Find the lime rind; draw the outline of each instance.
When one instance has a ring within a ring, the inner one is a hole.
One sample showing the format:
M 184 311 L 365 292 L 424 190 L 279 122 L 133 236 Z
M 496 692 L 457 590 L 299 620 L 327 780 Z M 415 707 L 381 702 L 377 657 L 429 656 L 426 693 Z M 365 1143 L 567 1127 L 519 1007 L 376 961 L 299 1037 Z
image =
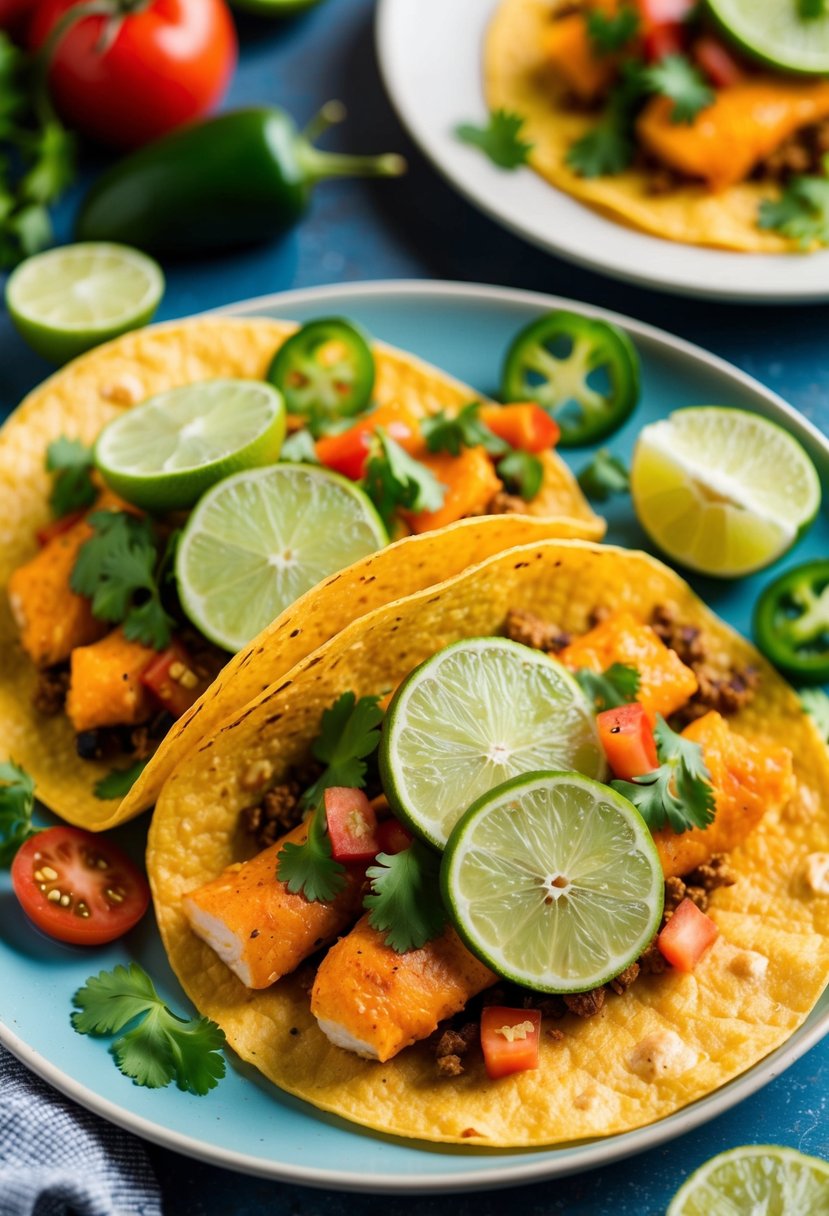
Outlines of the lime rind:
M 509 778 L 528 771 L 555 768 L 576 769 L 593 777 L 604 777 L 606 769 L 592 705 L 565 667 L 544 653 L 505 638 L 469 638 L 450 644 L 415 668 L 397 690 L 387 713 L 380 753 L 380 767 L 384 788 L 393 808 L 419 836 L 437 848 L 443 847 L 454 824 L 472 801 Z
M 736 1216 L 740 1213 L 761 1213 L 765 1216 L 792 1216 L 796 1213 L 812 1216 L 829 1216 L 829 1164 L 823 1159 L 807 1155 L 789 1147 L 774 1145 L 748 1145 L 737 1147 L 716 1155 L 694 1171 L 671 1200 L 666 1216 Z
M 589 991 L 612 979 L 638 958 L 656 934 L 662 917 L 664 890 L 662 869 L 651 834 L 635 807 L 615 790 L 573 772 L 536 772 L 514 778 L 479 798 L 463 815 L 451 833 L 440 868 L 443 897 L 456 930 L 472 952 L 501 977 L 537 991 L 563 994 Z
M 829 17 L 826 13 L 806 20 L 799 17 L 797 0 L 707 0 L 708 9 L 729 38 L 751 56 L 782 71 L 806 75 L 824 75 L 829 72 Z

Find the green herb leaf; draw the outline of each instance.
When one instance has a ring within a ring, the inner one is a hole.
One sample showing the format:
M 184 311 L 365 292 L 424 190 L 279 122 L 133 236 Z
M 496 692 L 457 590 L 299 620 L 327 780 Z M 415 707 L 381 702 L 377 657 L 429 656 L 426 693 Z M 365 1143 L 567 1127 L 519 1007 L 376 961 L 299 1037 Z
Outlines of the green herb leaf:
M 442 932 L 447 919 L 440 892 L 439 882 L 440 856 L 416 840 L 406 849 L 394 855 L 380 853 L 376 864 L 368 868 L 367 875 L 371 882 L 372 893 L 365 896 L 363 905 L 370 910 L 369 923 L 385 936 L 386 944 L 399 953 L 420 948 Z
M 802 689 L 799 695 L 800 702 L 805 712 L 813 718 L 818 729 L 825 741 L 829 742 L 829 695 L 823 689 L 817 688 Z
M 104 800 L 125 797 L 148 763 L 148 759 L 143 759 L 124 769 L 113 769 L 96 783 L 93 788 L 94 797 Z
M 818 176 L 798 176 L 790 179 L 778 200 L 765 200 L 760 204 L 758 222 L 760 229 L 775 230 L 787 238 L 796 241 L 803 250 L 816 245 L 829 245 L 829 178 Z M 829 158 L 823 162 L 826 170 Z
M 21 180 L 19 188 L 22 197 L 34 203 L 47 204 L 57 199 L 71 183 L 75 175 L 75 140 L 57 120 L 49 120 L 34 138 L 32 148 L 35 162 Z
M 225 1062 L 221 1052 L 225 1039 L 224 1032 L 206 1017 L 182 1018 L 171 1012 L 158 995 L 147 973 L 135 962 L 126 967 L 121 965 L 92 977 L 73 996 L 72 1024 L 77 1033 L 95 1035 L 117 1034 L 137 1019 L 142 1019 L 113 1043 L 111 1050 L 121 1071 L 140 1085 L 151 1088 L 165 1087 L 174 1079 L 180 1089 L 199 1095 L 205 1095 L 225 1075 Z
M 302 893 L 310 902 L 331 900 L 344 889 L 346 882 L 346 871 L 343 865 L 333 859 L 322 795 L 316 810 L 310 819 L 307 840 L 301 844 L 287 842 L 278 853 L 277 878 L 286 884 L 292 894 Z
M 691 123 L 700 111 L 711 105 L 716 95 L 701 71 L 683 54 L 670 54 L 643 70 L 643 78 L 650 91 L 667 97 L 674 102 L 670 120 L 674 123 Z
M 601 56 L 622 50 L 639 31 L 639 15 L 633 7 L 622 6 L 615 14 L 609 15 L 599 10 L 590 11 L 587 18 L 587 30 L 593 49 Z
M 313 438 L 309 430 L 303 428 L 288 436 L 283 443 L 279 459 L 284 462 L 316 464 L 320 463 L 317 456 Z
M 324 771 L 302 796 L 301 802 L 305 807 L 318 805 L 326 788 L 335 787 L 363 788 L 367 767 L 366 759 L 377 750 L 380 739 L 380 726 L 384 713 L 379 707 L 377 696 L 364 696 L 357 700 L 353 691 L 342 693 L 322 715 L 319 735 L 312 748 L 312 755 L 326 765 Z
M 626 116 L 612 109 L 607 112 L 593 129 L 571 145 L 567 152 L 566 163 L 578 175 L 587 178 L 616 175 L 627 168 L 633 160 L 635 145 L 631 125 Z
M 414 459 L 381 428 L 376 429 L 365 468 L 364 488 L 387 527 L 391 527 L 396 509 L 403 508 L 416 512 L 438 509 L 443 503 L 445 488 L 426 466 Z
M 637 669 L 617 662 L 613 664 L 600 675 L 586 668 L 579 669 L 573 675 L 585 694 L 593 703 L 597 713 L 635 701 L 638 694 L 640 683 L 640 675 Z
M 611 786 L 632 802 L 641 813 L 652 832 L 668 826 L 678 834 L 696 827 L 704 828 L 713 821 L 715 813 L 715 800 L 709 772 L 705 764 L 700 745 L 673 732 L 662 717 L 658 715 L 655 736 L 660 767 L 630 782 L 618 780 L 611 782 Z
M 610 453 L 609 449 L 603 448 L 598 450 L 590 463 L 578 475 L 578 484 L 587 497 L 600 502 L 606 502 L 613 494 L 629 493 L 630 483 L 629 471 L 622 460 Z
M 8 867 L 19 849 L 36 831 L 32 826 L 32 815 L 34 807 L 34 780 L 19 766 L 10 761 L 0 764 L 0 867 Z
M 543 484 L 544 468 L 541 459 L 535 454 L 516 449 L 500 460 L 496 466 L 496 471 L 510 493 L 520 496 L 526 501 L 530 501 L 537 496 Z
M 169 644 L 175 620 L 162 608 L 157 571 L 159 558 L 152 526 L 148 519 L 125 512 L 98 511 L 91 514 L 88 521 L 96 533 L 80 548 L 70 579 L 71 590 L 90 599 L 93 615 L 99 619 L 123 625 L 124 634 L 129 639 L 162 651 Z
M 48 444 L 45 469 L 54 475 L 49 502 L 55 517 L 61 517 L 92 505 L 97 497 L 97 492 L 90 476 L 94 467 L 93 449 L 76 439 L 70 439 L 62 436 Z
M 503 109 L 498 109 L 490 113 L 488 124 L 484 127 L 467 123 L 457 126 L 455 130 L 456 137 L 461 141 L 481 149 L 496 166 L 507 170 L 512 170 L 526 163 L 533 144 L 520 138 L 520 133 L 525 121 L 521 116 Z
M 456 458 L 464 447 L 482 446 L 492 457 L 509 453 L 510 446 L 492 432 L 480 417 L 481 403 L 476 401 L 466 404 L 455 416 L 449 416 L 444 410 L 421 421 L 421 431 L 430 452 L 446 452 Z
M 801 20 L 806 21 L 812 20 L 820 17 L 826 14 L 827 10 L 827 5 L 826 0 L 797 0 L 798 14 Z

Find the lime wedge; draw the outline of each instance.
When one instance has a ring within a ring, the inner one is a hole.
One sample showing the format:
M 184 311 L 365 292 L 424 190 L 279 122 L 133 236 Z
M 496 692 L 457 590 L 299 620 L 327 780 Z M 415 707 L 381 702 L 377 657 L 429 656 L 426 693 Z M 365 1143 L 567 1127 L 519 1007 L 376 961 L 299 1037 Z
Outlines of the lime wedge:
M 52 362 L 62 363 L 98 344 L 149 322 L 154 315 L 164 291 L 164 277 L 157 262 L 132 248 L 114 243 L 81 243 L 54 249 L 27 259 L 11 274 L 6 286 L 6 303 L 13 322 L 21 335 L 36 352 Z
M 608 787 L 573 772 L 535 772 L 512 779 L 483 796 L 466 812 L 451 833 L 441 865 L 441 880 L 445 903 L 456 928 L 470 949 L 498 975 L 538 991 L 562 993 L 586 992 L 610 980 L 638 958 L 658 931 L 663 909 L 664 885 L 661 863 L 648 828 L 632 803 Z
M 128 501 L 151 511 L 161 512 L 191 507 L 206 489 L 231 473 L 277 461 L 285 431 L 285 409 L 280 393 L 270 385 L 254 380 L 216 379 L 178 387 L 151 398 L 116 418 L 100 433 L 95 450 L 95 462 L 108 485 Z
M 475 799 L 517 774 L 547 768 L 573 768 L 594 777 L 604 776 L 605 764 L 592 706 L 565 667 L 545 654 L 505 638 L 466 639 L 448 646 L 416 668 L 398 688 L 387 713 L 380 750 L 380 763 L 384 789 L 394 809 L 418 834 L 438 848 L 443 846 L 459 817 Z
M 729 37 L 749 54 L 783 71 L 812 74 L 829 73 L 829 16 L 823 3 L 808 5 L 802 0 L 707 0 L 708 8 Z M 816 9 L 816 16 L 804 17 L 801 12 L 806 8 Z
M 696 571 L 722 577 L 736 577 L 761 569 L 785 553 L 815 516 L 820 506 L 821 492 L 817 471 L 801 445 L 778 425 L 747 411 L 708 405 L 675 411 L 666 419 L 643 428 L 636 446 L 631 469 L 631 491 L 638 519 L 655 543 L 675 560 Z
M 822 1159 L 805 1155 L 794 1149 L 775 1145 L 746 1145 L 715 1155 L 690 1176 L 671 1201 L 666 1216 L 796 1216 L 829 1216 L 829 1164 Z
M 387 534 L 370 500 L 354 483 L 324 469 L 296 464 L 281 464 L 237 474 L 218 483 L 201 498 L 185 526 L 176 555 L 176 576 L 182 605 L 189 618 L 211 641 L 228 650 L 237 651 L 301 595 L 323 579 L 388 543 Z

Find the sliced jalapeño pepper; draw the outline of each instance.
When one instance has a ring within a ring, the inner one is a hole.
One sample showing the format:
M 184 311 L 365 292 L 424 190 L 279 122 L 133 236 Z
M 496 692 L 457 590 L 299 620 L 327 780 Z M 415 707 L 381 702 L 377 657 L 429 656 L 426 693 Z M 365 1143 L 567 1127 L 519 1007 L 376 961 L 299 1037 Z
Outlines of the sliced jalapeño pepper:
M 325 429 L 326 424 L 360 413 L 370 405 L 375 375 L 374 358 L 365 337 L 352 323 L 340 318 L 324 318 L 307 323 L 284 343 L 276 353 L 268 369 L 267 378 L 283 394 L 288 413 L 303 417 L 315 432 Z
M 808 562 L 785 572 L 765 589 L 758 601 L 754 616 L 754 631 L 757 644 L 769 660 L 785 672 L 805 683 L 821 683 L 829 679 L 829 559 L 819 559 Z
M 502 376 L 501 393 L 503 401 L 513 402 L 533 400 L 542 406 L 561 428 L 560 444 L 565 447 L 586 445 L 600 440 L 619 427 L 631 413 L 639 397 L 639 358 L 633 343 L 623 331 L 608 323 L 564 311 L 554 311 L 543 316 L 519 332 L 507 352 Z

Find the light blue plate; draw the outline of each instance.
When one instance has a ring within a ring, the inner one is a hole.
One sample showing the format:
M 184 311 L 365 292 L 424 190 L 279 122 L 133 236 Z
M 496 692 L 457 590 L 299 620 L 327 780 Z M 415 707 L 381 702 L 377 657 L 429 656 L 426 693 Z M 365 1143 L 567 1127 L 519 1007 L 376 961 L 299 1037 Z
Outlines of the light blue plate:
M 175 1009 L 189 1007 L 169 968 L 151 919 L 113 946 L 91 951 L 62 947 L 38 935 L 20 913 L 5 874 L 0 879 L 0 1039 L 38 1073 L 89 1108 L 151 1140 L 221 1165 L 284 1180 L 361 1191 L 419 1191 L 486 1188 L 575 1172 L 652 1147 L 706 1121 L 772 1080 L 829 1031 L 829 990 L 804 1024 L 782 1047 L 738 1079 L 682 1111 L 647 1128 L 607 1138 L 545 1150 L 499 1151 L 406 1142 L 361 1130 L 280 1093 L 230 1054 L 228 1076 L 207 1098 L 196 1098 L 171 1088 L 153 1091 L 135 1087 L 116 1070 L 103 1042 L 76 1035 L 69 1023 L 71 996 L 92 972 L 135 958 L 147 968 Z M 581 304 L 522 292 L 469 285 L 414 282 L 366 284 L 298 291 L 237 306 L 229 311 L 304 320 L 339 313 L 355 319 L 376 336 L 422 356 L 486 393 L 495 392 L 503 352 L 517 329 L 546 309 L 557 307 L 608 316 Z M 613 316 L 635 339 L 643 361 L 644 398 L 633 419 L 609 441 L 613 451 L 629 457 L 639 427 L 685 405 L 717 403 L 752 409 L 786 426 L 808 449 L 829 487 L 829 442 L 779 398 L 736 369 L 696 347 L 635 321 Z M 769 571 L 734 584 L 695 579 L 693 584 L 712 607 L 739 629 L 747 633 L 754 599 L 773 573 Z M 611 504 L 609 539 L 629 546 L 646 545 L 627 499 Z M 824 512 L 801 542 L 774 570 L 829 552 L 829 522 Z M 144 824 L 129 824 L 114 835 L 137 857 L 143 845 Z M 590 459 L 589 450 L 567 456 L 577 471 Z

